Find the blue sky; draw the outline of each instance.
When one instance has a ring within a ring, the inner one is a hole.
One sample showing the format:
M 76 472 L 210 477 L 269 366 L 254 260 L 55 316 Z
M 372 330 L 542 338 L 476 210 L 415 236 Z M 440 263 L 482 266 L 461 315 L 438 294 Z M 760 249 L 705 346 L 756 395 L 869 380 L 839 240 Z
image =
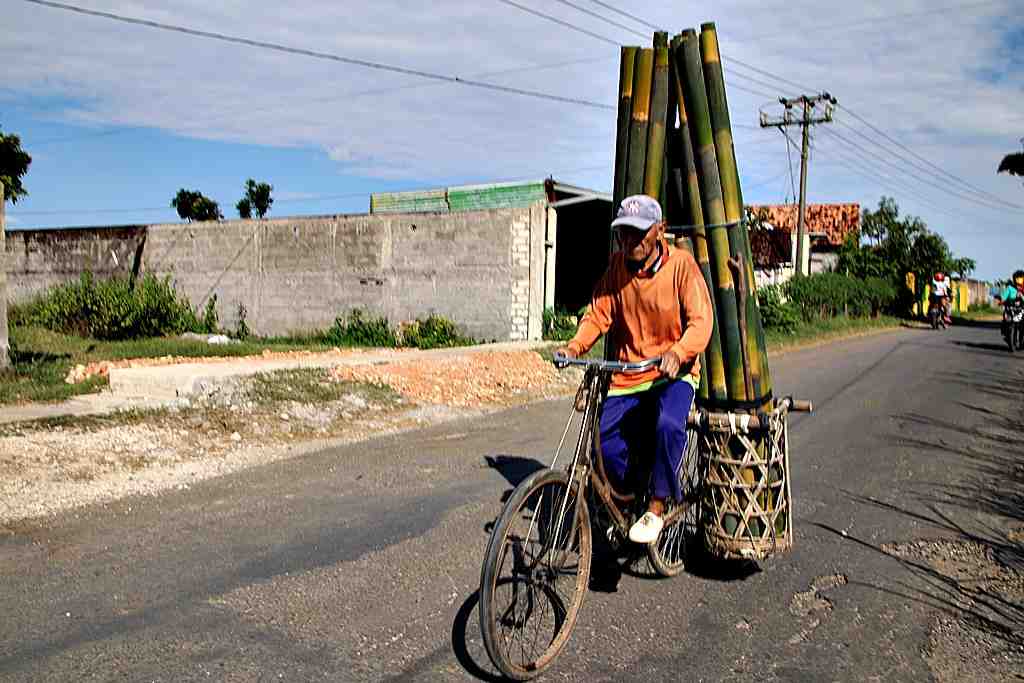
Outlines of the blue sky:
M 219 201 L 229 217 L 249 176 L 275 185 L 273 215 L 366 212 L 369 192 L 548 176 L 603 190 L 611 188 L 615 111 L 502 93 L 130 25 L 17 0 L 7 1 L 1 36 L 0 130 L 18 133 L 34 161 L 25 182 L 31 196 L 7 209 L 9 229 L 176 221 L 168 202 L 179 187 L 197 189 Z M 745 200 L 755 204 L 793 200 L 786 142 L 777 131 L 757 128 L 759 109 L 778 112 L 771 99 L 824 88 L 841 100 L 836 123 L 815 128 L 807 194 L 812 202 L 857 202 L 874 207 L 882 193 L 896 198 L 904 212 L 918 215 L 948 240 L 956 253 L 976 258 L 980 277 L 1000 277 L 1024 263 L 1024 187 L 1019 180 L 993 173 L 1003 154 L 1019 149 L 1024 125 L 1024 15 L 1019 0 L 840 2 L 769 0 L 696 6 L 653 0 L 614 5 L 647 23 L 677 30 L 711 20 L 718 22 Z M 157 2 L 153 0 L 68 0 L 80 7 L 178 25 L 610 105 L 616 103 L 618 49 L 611 43 L 640 44 L 652 29 L 588 0 L 573 2 L 621 27 L 552 0 L 517 2 L 601 37 L 586 35 L 496 0 L 350 3 L 307 0 L 297 12 L 274 3 Z M 902 150 L 880 136 L 879 130 L 904 145 Z

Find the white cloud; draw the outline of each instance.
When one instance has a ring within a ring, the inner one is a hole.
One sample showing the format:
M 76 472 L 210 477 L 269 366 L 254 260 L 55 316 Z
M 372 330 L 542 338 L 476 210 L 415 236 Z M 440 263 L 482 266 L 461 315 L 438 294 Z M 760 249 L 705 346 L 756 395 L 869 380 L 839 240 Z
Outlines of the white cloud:
M 92 124 L 154 127 L 200 139 L 320 149 L 346 174 L 393 179 L 492 179 L 584 168 L 570 180 L 608 188 L 614 149 L 614 112 L 505 94 L 123 24 L 23 3 L 8 3 L 0 43 L 1 63 L 17 66 L 4 75 L 5 95 L 64 97 L 72 103 L 52 116 Z M 715 19 L 725 55 L 802 84 L 829 90 L 852 109 L 943 168 L 1002 198 L 1024 204 L 1019 184 L 994 176 L 994 166 L 1024 132 L 1024 74 L 1006 65 L 1021 62 L 1021 46 L 1003 41 L 1004 32 L 1024 22 L 1016 0 L 970 3 L 946 12 L 928 0 L 872 2 L 723 2 L 701 7 L 650 0 L 630 4 L 627 11 L 659 25 L 684 27 Z M 618 72 L 616 48 L 491 0 L 412 3 L 384 0 L 370 3 L 304 2 L 299 12 L 271 2 L 158 2 L 154 0 L 78 1 L 90 8 L 449 75 L 467 76 L 580 60 L 602 60 L 480 77 L 504 85 L 615 104 Z M 749 179 L 767 179 L 786 170 L 786 149 L 777 133 L 736 129 L 741 169 Z M 812 200 L 859 200 L 874 203 L 884 190 L 839 165 L 811 166 Z M 640 38 L 559 5 L 523 0 L 526 4 L 627 44 Z M 921 197 L 936 197 L 947 214 L 961 211 L 992 217 L 991 232 L 1012 224 L 1007 217 L 915 183 Z M 732 121 L 752 125 L 767 97 L 731 90 Z M 815 161 L 832 162 L 844 147 L 824 134 L 816 134 Z M 929 214 L 929 201 L 907 197 L 901 201 L 939 228 L 952 223 L 939 213 Z M 732 74 L 726 80 L 776 96 L 799 94 L 793 86 L 767 87 Z M 780 200 L 785 178 L 757 189 L 752 198 Z M 773 79 L 739 68 L 735 70 L 764 81 Z M 848 129 L 833 123 L 835 131 L 856 140 Z M 956 226 L 946 236 L 957 246 Z

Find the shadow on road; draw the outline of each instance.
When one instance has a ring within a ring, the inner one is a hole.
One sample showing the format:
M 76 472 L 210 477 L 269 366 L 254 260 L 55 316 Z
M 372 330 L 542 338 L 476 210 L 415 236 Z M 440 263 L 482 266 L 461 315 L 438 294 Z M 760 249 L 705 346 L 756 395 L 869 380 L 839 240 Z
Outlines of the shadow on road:
M 953 316 L 953 327 L 962 327 L 988 329 L 992 329 L 999 330 L 1001 323 L 1001 321 L 997 319 L 993 320 L 980 320 L 964 318 L 956 316 Z
M 485 455 L 484 460 L 487 466 L 497 471 L 503 476 L 513 489 L 532 474 L 547 467 L 537 459 L 503 454 Z
M 850 542 L 891 558 L 910 575 L 902 580 L 897 576 L 862 585 L 927 606 L 964 623 L 987 638 L 997 652 L 1016 658 L 1024 646 L 1024 603 L 1021 586 L 1024 581 L 1024 413 L 1020 412 L 1022 373 L 1011 369 L 1004 373 L 994 370 L 944 373 L 943 380 L 959 394 L 996 398 L 985 406 L 956 402 L 962 413 L 951 421 L 911 412 L 894 416 L 901 428 L 889 438 L 900 447 L 935 457 L 940 468 L 955 460 L 958 477 L 952 481 L 921 481 L 894 493 L 887 501 L 842 491 L 854 505 L 868 506 L 910 519 L 924 527 L 935 530 L 934 536 L 907 543 L 878 545 L 821 523 L 815 525 Z
M 451 644 L 453 653 L 459 663 L 468 674 L 479 680 L 487 681 L 491 683 L 499 683 L 506 680 L 492 669 L 489 659 L 483 647 L 482 640 L 469 637 L 469 630 L 478 631 L 479 625 L 479 591 L 475 591 L 466 600 L 460 608 L 453 622 L 451 633 Z
M 999 352 L 1002 356 L 1012 357 L 1006 344 L 986 343 L 979 343 L 959 341 L 953 341 L 954 345 L 973 349 Z

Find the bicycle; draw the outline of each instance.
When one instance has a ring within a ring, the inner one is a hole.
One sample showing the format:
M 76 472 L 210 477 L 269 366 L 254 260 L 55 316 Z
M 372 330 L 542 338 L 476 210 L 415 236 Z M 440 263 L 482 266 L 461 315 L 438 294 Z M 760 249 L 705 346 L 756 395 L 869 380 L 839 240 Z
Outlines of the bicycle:
M 592 554 L 591 507 L 597 513 L 607 513 L 609 540 L 626 541 L 631 524 L 647 509 L 646 486 L 638 486 L 636 491 L 617 491 L 604 471 L 600 450 L 599 420 L 613 372 L 642 372 L 660 363 L 660 357 L 636 363 L 577 359 L 557 356 L 555 366 L 581 366 L 585 369 L 570 416 L 550 467 L 539 471 L 519 484 L 507 502 L 492 531 L 481 572 L 480 621 L 483 640 L 490 659 L 502 674 L 514 680 L 527 680 L 540 674 L 551 664 L 570 638 L 589 582 Z M 692 412 L 688 419 L 687 449 L 678 473 L 684 500 L 667 502 L 663 529 L 657 541 L 645 547 L 649 561 L 656 574 L 670 578 L 684 569 L 688 542 L 695 536 L 698 520 L 697 437 Z M 554 469 L 577 412 L 582 414 L 574 456 L 565 470 Z

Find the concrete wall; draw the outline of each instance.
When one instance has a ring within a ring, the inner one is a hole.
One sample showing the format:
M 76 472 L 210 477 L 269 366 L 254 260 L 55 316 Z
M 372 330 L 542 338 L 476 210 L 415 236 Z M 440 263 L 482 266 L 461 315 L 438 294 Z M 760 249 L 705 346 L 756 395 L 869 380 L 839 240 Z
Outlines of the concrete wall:
M 6 232 L 5 246 L 8 301 L 23 302 L 54 285 L 77 279 L 82 272 L 89 271 L 101 278 L 130 275 L 138 252 L 146 234 L 146 226 L 122 226 L 78 229 L 31 230 Z
M 458 322 L 466 333 L 478 339 L 537 339 L 541 334 L 543 299 L 545 202 L 525 208 L 446 213 L 347 215 L 206 223 L 149 225 L 141 228 L 12 232 L 8 234 L 9 282 L 15 284 L 8 298 L 17 301 L 56 282 L 75 278 L 86 269 L 102 275 L 130 274 L 134 249 L 144 237 L 141 271 L 172 276 L 176 287 L 200 310 L 215 293 L 221 324 L 229 329 L 236 324 L 240 305 L 245 307 L 247 324 L 257 334 L 274 335 L 325 327 L 355 307 L 367 308 L 397 323 L 434 313 Z

